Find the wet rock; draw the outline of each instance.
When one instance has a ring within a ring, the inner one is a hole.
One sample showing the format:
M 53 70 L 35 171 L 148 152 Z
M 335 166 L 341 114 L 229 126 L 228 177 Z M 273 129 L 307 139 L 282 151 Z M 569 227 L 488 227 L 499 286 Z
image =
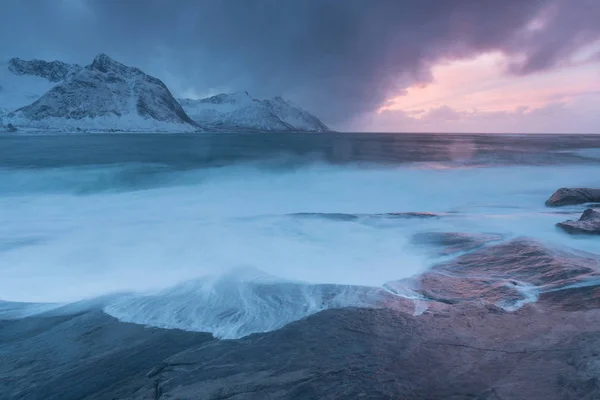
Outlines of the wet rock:
M 448 255 L 460 252 L 472 251 L 489 243 L 502 240 L 502 236 L 495 234 L 473 234 L 457 232 L 422 232 L 414 235 L 412 241 L 414 244 L 431 246 L 440 248 L 439 255 Z
M 289 325 L 278 331 L 252 336 L 242 340 L 215 342 L 184 351 L 164 361 L 169 366 L 155 376 L 164 396 L 171 398 L 256 399 L 298 398 L 302 399 L 387 398 L 433 399 L 516 398 L 539 399 L 594 399 L 600 392 L 593 379 L 599 359 L 596 346 L 600 345 L 598 326 L 586 325 L 585 320 L 599 322 L 598 315 L 588 311 L 587 317 L 561 311 L 552 316 L 530 309 L 520 313 L 495 313 L 484 307 L 473 305 L 453 308 L 445 313 L 430 314 L 417 317 L 388 310 L 360 309 L 329 310 Z M 148 382 L 131 399 L 143 399 L 154 391 L 153 382 Z
M 551 250 L 536 242 L 522 239 L 517 239 L 484 248 L 463 255 L 445 263 L 435 266 L 423 274 L 403 280 L 386 283 L 385 288 L 400 296 L 448 304 L 471 302 L 495 305 L 509 311 L 513 311 L 530 302 L 536 301 L 540 292 L 555 290 L 585 283 L 600 279 L 600 257 L 590 254 L 575 254 L 564 251 Z
M 525 398 L 533 400 L 597 399 L 600 391 L 597 380 L 600 358 L 600 317 L 596 310 L 569 311 L 558 308 L 528 308 L 515 313 L 496 312 L 492 308 L 470 303 L 454 306 L 443 311 L 416 316 L 387 309 L 364 309 L 350 308 L 324 311 L 271 332 L 252 335 L 238 340 L 212 340 L 208 335 L 143 327 L 119 322 L 96 312 L 57 318 L 36 318 L 2 323 L 0 351 L 3 357 L 0 373 L 3 399 L 117 399 L 122 400 L 179 399 L 347 399 L 502 399 Z
M 208 334 L 151 328 L 117 321 L 99 311 L 89 311 L 67 316 L 36 317 L 0 322 L 0 391 L 3 400 L 24 399 L 108 399 L 131 400 L 164 399 L 403 399 L 465 399 L 594 400 L 600 398 L 600 321 L 599 260 L 598 256 L 550 250 L 533 241 L 513 240 L 479 249 L 435 268 L 412 281 L 421 284 L 422 297 L 430 296 L 429 302 L 442 305 L 417 316 L 391 307 L 329 309 L 291 323 L 275 331 L 255 334 L 234 340 L 215 340 Z M 525 281 L 542 291 L 538 302 L 509 313 L 492 304 L 508 298 L 519 301 L 520 287 Z
M 0 320 L 0 396 L 3 400 L 18 399 L 36 400 L 101 399 L 123 398 L 147 381 L 146 373 L 166 358 L 187 348 L 214 340 L 210 334 L 158 329 L 120 322 L 98 310 L 74 315 L 47 317 L 32 317 L 19 320 Z
M 421 277 L 419 283 L 420 287 L 419 292 L 429 299 L 446 303 L 457 303 L 463 301 L 480 301 L 484 300 L 489 303 L 506 307 L 508 309 L 515 307 L 520 303 L 526 301 L 527 297 L 519 291 L 520 287 L 519 284 L 513 281 L 503 279 L 475 278 L 460 276 L 449 276 L 436 273 L 427 273 Z
M 576 221 L 570 220 L 565 221 L 557 224 L 558 227 L 571 234 L 595 234 L 600 235 L 600 211 L 595 210 L 590 208 L 584 211 L 579 220 Z
M 582 204 L 593 202 L 600 202 L 600 189 L 580 188 L 561 188 L 554 193 L 546 202 L 546 206 L 553 207 Z
M 600 310 L 600 281 L 596 284 L 566 288 L 543 293 L 540 296 L 540 301 L 549 302 L 555 305 L 557 305 L 568 311 L 579 311 L 595 309 Z
M 440 216 L 439 214 L 428 212 L 393 212 L 395 213 L 378 214 L 376 215 L 381 216 L 393 218 L 439 218 Z
M 594 254 L 576 253 L 565 250 L 550 249 L 539 243 L 528 239 L 515 239 L 504 243 L 484 248 L 478 251 L 461 256 L 447 263 L 436 266 L 433 270 L 461 276 L 469 276 L 486 277 L 490 279 L 503 279 L 522 282 L 536 286 L 542 286 L 547 290 L 558 287 L 562 287 L 600 277 L 600 272 L 598 268 L 600 264 L 600 257 Z

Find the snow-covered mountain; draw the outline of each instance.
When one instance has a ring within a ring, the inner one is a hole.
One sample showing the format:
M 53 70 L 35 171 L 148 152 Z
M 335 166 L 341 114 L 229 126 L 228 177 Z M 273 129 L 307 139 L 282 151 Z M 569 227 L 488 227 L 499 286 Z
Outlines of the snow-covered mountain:
M 17 74 L 41 77 L 60 82 L 31 104 L 17 109 L 6 117 L 6 122 L 14 125 L 40 129 L 79 130 L 154 131 L 191 131 L 200 129 L 197 125 L 185 112 L 162 81 L 143 72 L 137 68 L 129 67 L 114 60 L 104 54 L 99 54 L 89 66 L 78 69 L 74 66 L 58 62 L 25 62 L 21 60 L 9 64 L 9 70 Z
M 0 65 L 0 130 L 18 130 L 99 131 L 149 131 L 153 132 L 192 131 L 206 130 L 223 131 L 326 132 L 330 129 L 316 117 L 308 112 L 279 97 L 267 100 L 255 99 L 246 92 L 222 94 L 199 100 L 183 99 L 176 100 L 162 81 L 145 73 L 139 69 L 122 64 L 101 53 L 88 65 L 84 67 L 59 61 L 25 60 L 14 58 Z
M 268 100 L 263 100 L 262 102 L 273 114 L 286 123 L 292 126 L 297 130 L 303 131 L 325 132 L 331 130 L 315 116 L 278 96 Z
M 237 92 L 230 94 L 221 94 L 200 100 L 184 99 L 178 99 L 181 105 L 191 118 L 201 125 L 209 129 L 220 130 L 244 130 L 271 131 L 326 132 L 331 130 L 315 116 L 304 110 L 279 97 L 268 100 L 259 100 L 252 97 L 246 92 Z

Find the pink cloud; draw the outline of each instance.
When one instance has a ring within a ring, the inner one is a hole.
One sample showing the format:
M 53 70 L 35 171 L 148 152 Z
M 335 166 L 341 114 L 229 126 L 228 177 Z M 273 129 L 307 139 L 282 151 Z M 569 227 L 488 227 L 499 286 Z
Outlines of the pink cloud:
M 547 104 L 541 107 L 529 107 L 523 106 L 507 111 L 459 111 L 447 105 L 431 108 L 417 116 L 401 110 L 386 110 L 357 122 L 362 129 L 375 132 L 438 132 L 495 133 L 600 133 L 600 113 L 597 106 L 600 102 L 600 94 L 586 96 L 574 103 L 558 102 Z
M 393 131 L 492 132 L 600 132 L 600 63 L 589 58 L 598 45 L 594 45 L 577 55 L 579 61 L 555 70 L 526 75 L 513 75 L 506 73 L 511 61 L 502 52 L 485 53 L 471 59 L 440 63 L 432 68 L 433 83 L 425 86 L 411 86 L 402 95 L 391 99 L 379 110 L 378 116 L 361 125 L 364 129 Z

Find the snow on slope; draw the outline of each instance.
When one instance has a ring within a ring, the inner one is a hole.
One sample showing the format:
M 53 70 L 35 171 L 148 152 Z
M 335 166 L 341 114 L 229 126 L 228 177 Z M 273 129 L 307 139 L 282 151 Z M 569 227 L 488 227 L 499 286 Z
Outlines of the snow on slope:
M 184 99 L 179 99 L 180 103 L 191 118 L 203 126 L 218 130 L 232 130 L 241 129 L 265 131 L 292 131 L 325 132 L 330 130 L 316 117 L 306 111 L 292 105 L 280 97 L 269 100 L 260 100 L 252 98 L 247 92 L 237 92 L 230 94 L 221 94 L 200 100 Z
M 231 94 L 222 94 L 199 100 L 183 99 L 179 99 L 180 104 L 193 120 L 203 126 L 217 130 L 221 129 L 225 130 L 230 129 L 234 130 L 239 129 L 261 130 L 272 131 L 289 131 L 294 129 L 279 119 L 258 101 L 249 96 L 247 92 L 238 92 Z
M 325 132 L 330 130 L 316 117 L 279 97 L 268 100 L 253 99 L 247 92 L 218 95 L 201 100 L 181 99 L 177 102 L 163 82 L 135 68 L 126 66 L 113 60 L 105 54 L 100 54 L 86 67 L 54 61 L 12 59 L 0 66 L 0 128 L 12 124 L 20 130 L 97 131 L 167 131 L 197 131 L 204 127 L 213 131 L 238 130 L 265 131 Z
M 294 127 L 298 130 L 307 131 L 326 132 L 330 130 L 326 125 L 321 122 L 318 118 L 308 112 L 307 112 L 278 96 L 270 100 L 263 100 L 262 102 L 266 107 L 270 109 L 273 114 L 286 123 Z
M 148 75 L 136 68 L 126 66 L 101 53 L 86 67 L 75 73 L 67 73 L 66 79 L 59 83 L 30 105 L 22 107 L 7 116 L 6 122 L 19 127 L 69 131 L 78 130 L 107 131 L 194 131 L 200 128 L 192 121 L 173 97 L 166 85 L 158 79 Z

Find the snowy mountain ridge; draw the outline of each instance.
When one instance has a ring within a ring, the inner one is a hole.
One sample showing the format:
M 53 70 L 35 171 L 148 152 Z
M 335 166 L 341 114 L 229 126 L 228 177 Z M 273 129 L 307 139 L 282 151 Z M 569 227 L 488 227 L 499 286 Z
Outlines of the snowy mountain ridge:
M 137 68 L 128 66 L 114 60 L 105 54 L 99 54 L 85 67 L 60 61 L 24 60 L 15 57 L 0 65 L 0 130 L 14 129 L 34 131 L 109 131 L 154 132 L 225 131 L 324 132 L 330 130 L 319 119 L 308 112 L 279 97 L 267 100 L 255 99 L 246 92 L 222 94 L 199 100 L 185 99 L 176 100 L 163 82 Z
M 183 108 L 193 120 L 209 129 L 224 130 L 242 129 L 247 130 L 269 131 L 326 132 L 331 130 L 316 117 L 308 112 L 279 97 L 268 100 L 261 100 L 253 98 L 248 92 L 236 92 L 229 94 L 224 93 L 202 99 L 178 99 Z
M 20 108 L 8 115 L 7 120 L 12 121 L 13 125 L 24 125 L 41 129 L 76 130 L 142 130 L 194 131 L 200 128 L 187 115 L 162 81 L 143 72 L 139 68 L 129 67 L 114 60 L 104 54 L 98 54 L 91 64 L 77 71 L 66 72 L 64 79 L 31 104 Z
M 9 71 L 16 75 L 23 76 L 21 75 L 37 76 L 46 79 L 51 82 L 60 82 L 76 74 L 81 71 L 82 67 L 76 64 L 68 64 L 61 61 L 52 61 L 50 62 L 36 59 L 28 61 L 15 57 L 8 60 L 8 67 Z
M 0 63 L 0 126 L 2 117 L 14 110 L 32 103 L 40 97 L 47 91 L 56 85 L 45 78 L 36 75 L 20 74 L 16 74 L 11 69 L 11 61 Z

